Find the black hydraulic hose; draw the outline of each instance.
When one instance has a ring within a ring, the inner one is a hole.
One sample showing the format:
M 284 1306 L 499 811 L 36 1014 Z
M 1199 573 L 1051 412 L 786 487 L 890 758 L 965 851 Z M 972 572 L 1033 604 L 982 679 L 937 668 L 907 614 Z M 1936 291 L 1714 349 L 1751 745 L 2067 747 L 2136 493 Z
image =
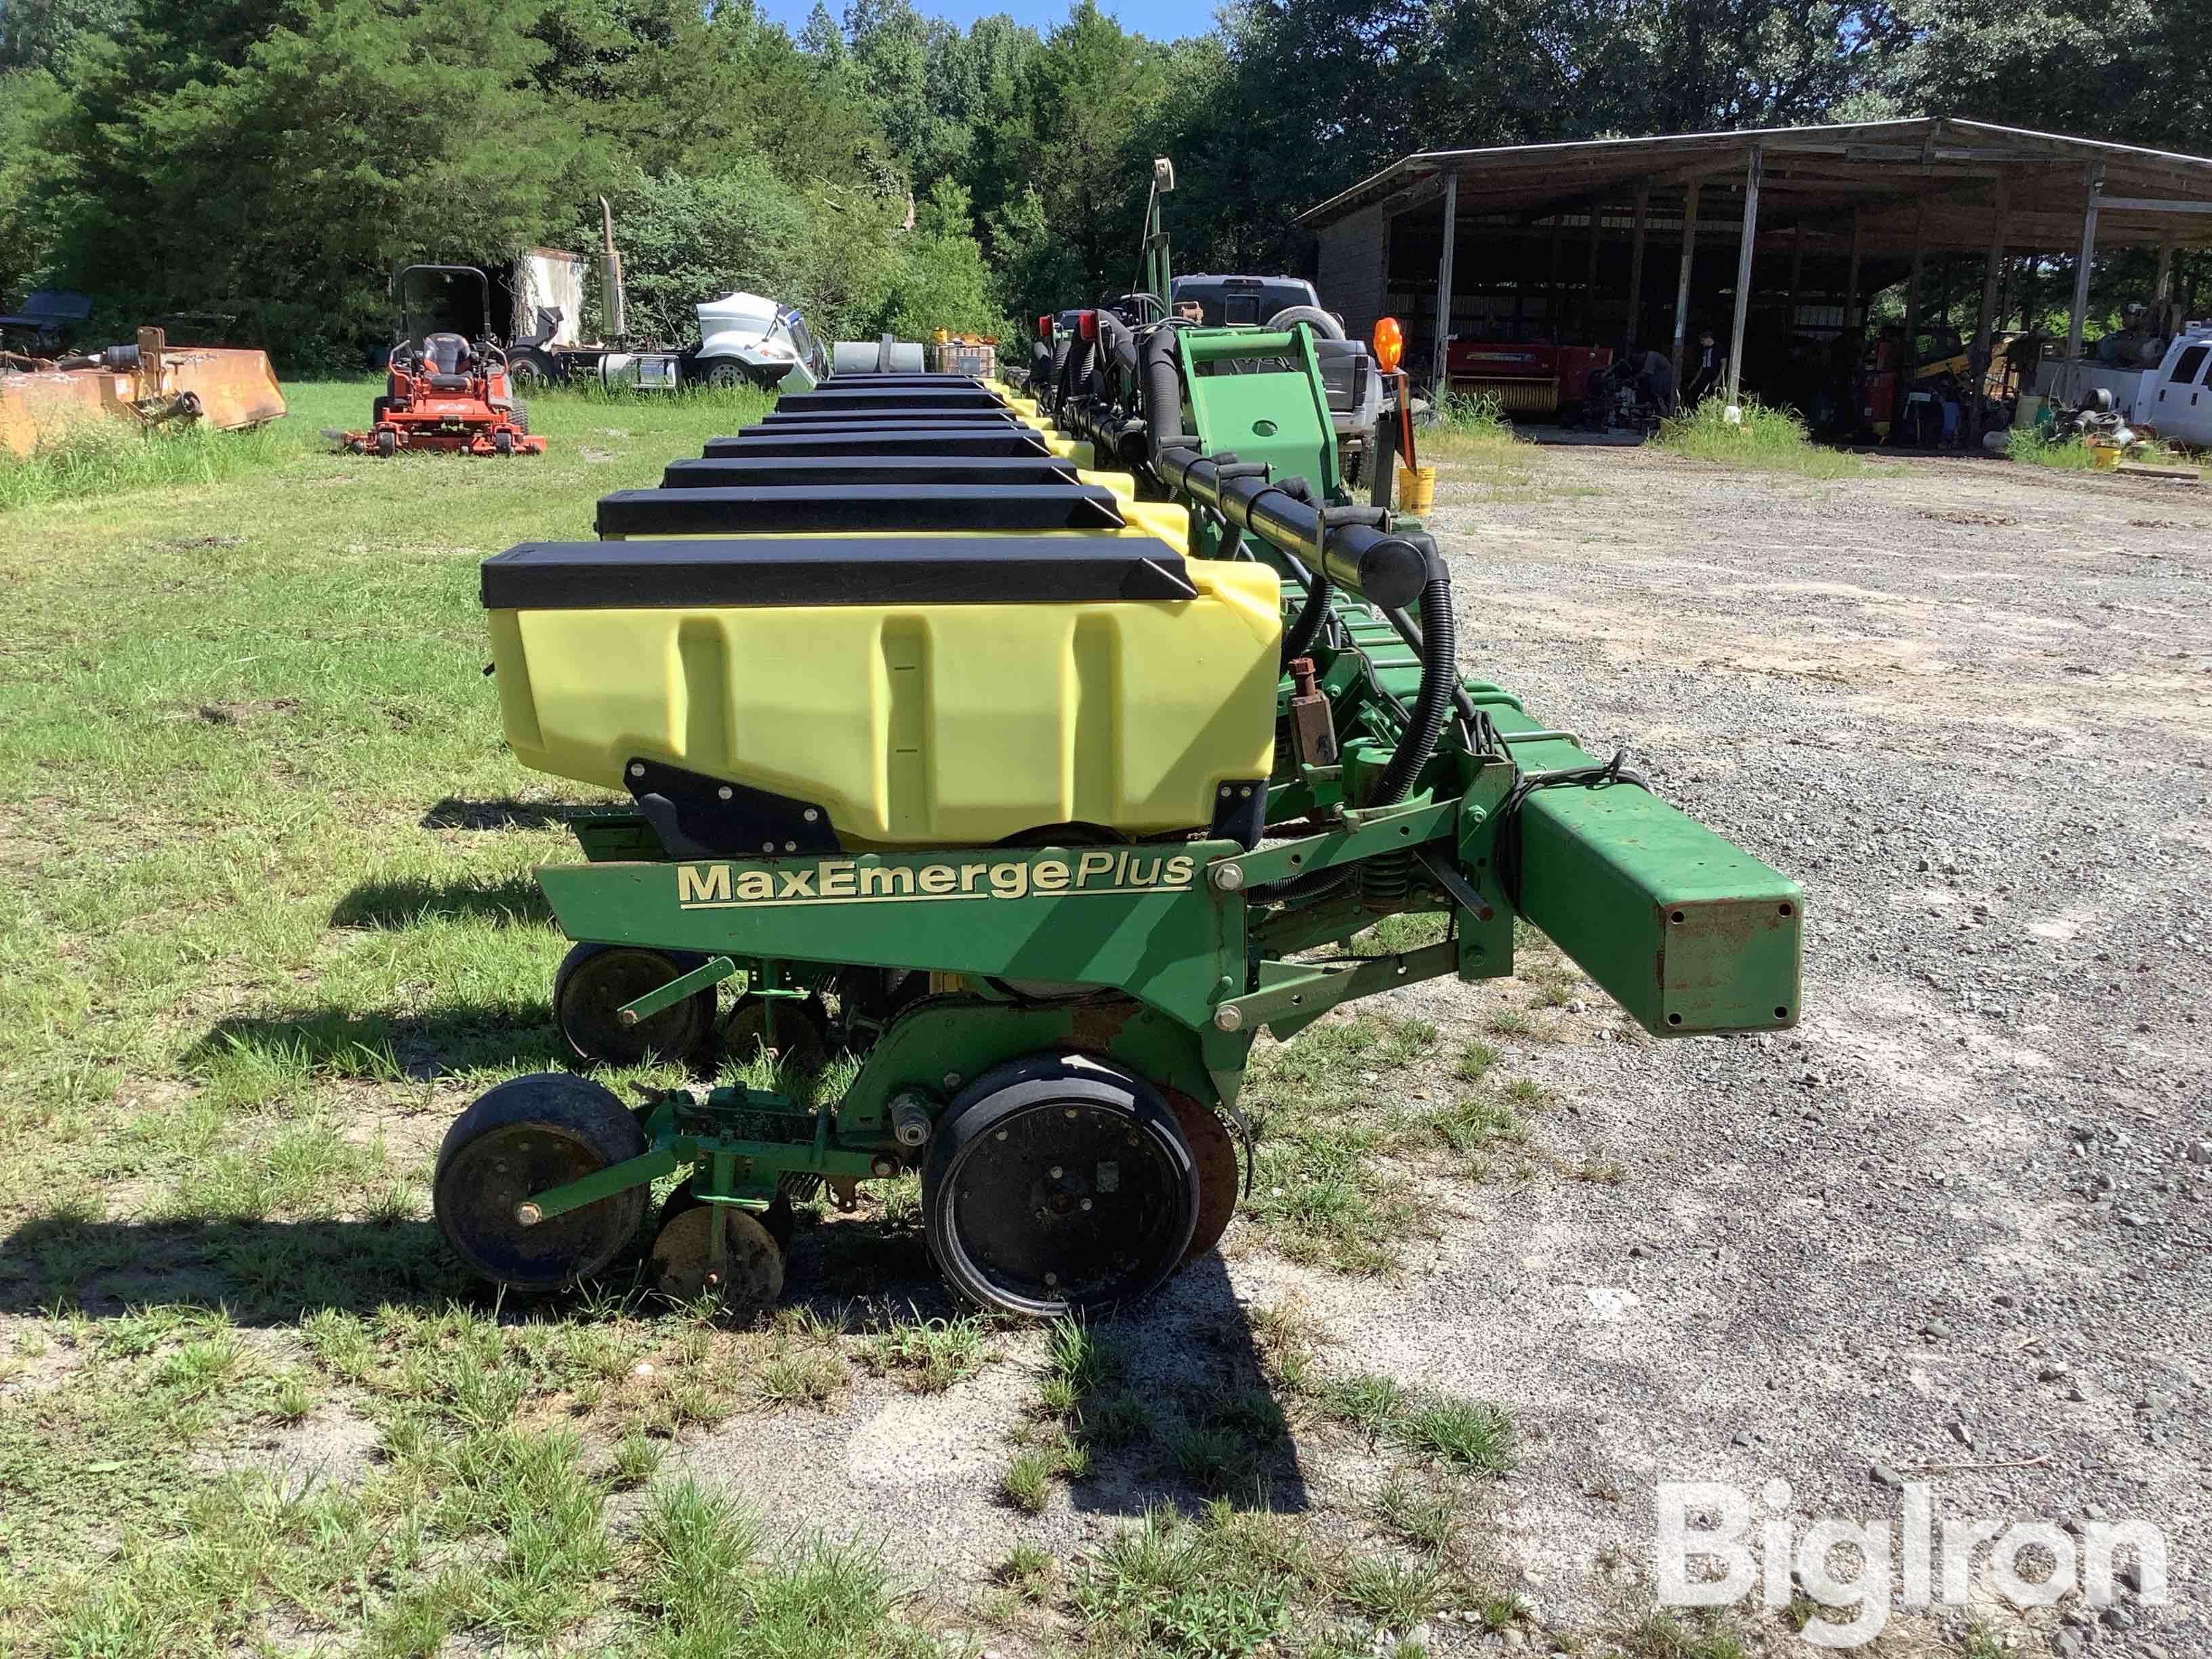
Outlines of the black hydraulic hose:
M 1449 577 L 1440 573 L 1427 584 L 1421 594 L 1419 641 L 1423 674 L 1413 707 L 1373 795 L 1359 805 L 1369 811 L 1396 805 L 1403 799 L 1434 753 L 1455 692 L 1460 691 L 1456 659 L 1455 627 Z M 1252 889 L 1251 897 L 1258 902 L 1290 901 L 1310 902 L 1335 892 L 1356 878 L 1357 866 L 1325 870 Z
M 1092 385 L 1091 422 L 1095 443 L 1100 454 L 1111 453 L 1116 460 L 1127 460 L 1123 441 L 1126 435 L 1125 398 L 1136 376 L 1137 354 L 1134 336 L 1123 319 L 1110 310 L 1097 311 L 1098 362 Z
M 1495 743 L 1495 732 L 1483 711 L 1477 706 L 1455 673 L 1450 691 L 1453 708 L 1459 717 L 1470 753 L 1504 755 L 1504 749 Z M 1384 613 L 1402 641 L 1418 653 L 1423 650 L 1423 636 L 1418 625 L 1403 609 L 1393 609 Z M 1492 738 L 1486 742 L 1481 735 L 1487 727 Z
M 1182 392 L 1172 331 L 1157 328 L 1145 336 L 1138 352 L 1149 458 L 1156 467 L 1164 450 L 1173 443 L 1194 443 L 1182 431 Z
M 1056 406 L 1065 365 L 1073 342 L 1072 337 L 1064 331 L 1056 331 L 1053 340 L 1048 379 L 1045 386 L 1037 390 L 1037 395 L 1046 408 Z
M 1108 374 L 1116 371 L 1133 374 L 1138 365 L 1134 336 L 1121 318 L 1111 312 L 1102 309 L 1096 313 L 1101 353 L 1101 370 Z
M 1073 344 L 1068 356 L 1061 366 L 1060 394 L 1055 405 L 1056 410 L 1066 410 L 1075 398 L 1086 393 L 1096 355 L 1095 341 L 1081 340 Z
M 1395 805 L 1408 793 L 1419 772 L 1433 755 L 1459 684 L 1456 655 L 1455 623 L 1449 576 L 1439 572 L 1424 588 L 1420 599 L 1421 679 L 1411 719 L 1394 752 L 1369 807 Z
M 1285 670 L 1292 659 L 1310 655 L 1330 609 L 1333 584 L 1324 573 L 1312 573 L 1307 586 L 1305 600 L 1284 643 L 1282 660 Z
M 1284 642 L 1281 659 L 1284 672 L 1293 659 L 1309 655 L 1329 614 L 1334 585 L 1323 569 L 1309 570 L 1291 556 L 1285 555 L 1305 592 L 1305 598 Z M 1312 491 L 1304 478 L 1291 478 L 1275 488 L 1310 505 L 1312 501 Z

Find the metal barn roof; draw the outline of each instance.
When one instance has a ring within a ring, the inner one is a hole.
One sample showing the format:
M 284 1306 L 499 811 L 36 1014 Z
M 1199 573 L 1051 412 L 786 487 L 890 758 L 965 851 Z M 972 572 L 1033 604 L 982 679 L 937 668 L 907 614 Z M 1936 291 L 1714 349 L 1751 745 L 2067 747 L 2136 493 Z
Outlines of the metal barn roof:
M 1741 179 L 1756 148 L 1763 158 L 1761 216 L 1765 224 L 1799 224 L 1809 242 L 1849 240 L 1854 219 L 1864 252 L 1980 252 L 1990 246 L 2002 197 L 2006 244 L 2016 249 L 2078 246 L 2092 173 L 2100 169 L 2097 239 L 2101 246 L 2212 246 L 2212 158 L 1949 118 L 1919 118 L 1832 125 L 1784 127 L 1427 152 L 1410 155 L 1301 215 L 1297 223 L 1316 232 L 1379 204 L 1395 213 L 1437 198 L 1446 177 L 1455 177 L 1458 212 L 1463 216 L 1510 213 L 1576 200 L 1617 199 L 1643 185 L 1661 212 L 1695 179 L 1706 184 L 1709 217 L 1717 204 L 1709 191 Z

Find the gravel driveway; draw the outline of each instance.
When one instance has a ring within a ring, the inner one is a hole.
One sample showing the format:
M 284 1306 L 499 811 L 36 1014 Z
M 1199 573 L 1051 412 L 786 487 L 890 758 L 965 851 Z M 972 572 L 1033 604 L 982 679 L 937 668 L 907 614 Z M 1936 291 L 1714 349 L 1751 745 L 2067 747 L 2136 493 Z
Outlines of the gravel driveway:
M 2167 1536 L 2171 1606 L 1982 1613 L 2026 1650 L 2212 1653 L 2203 1565 L 2212 1208 L 2208 811 L 2212 800 L 2212 501 L 2203 489 L 1959 461 L 1877 462 L 1866 477 L 1826 483 L 1721 471 L 1649 451 L 1547 451 L 1528 492 L 1445 483 L 1436 520 L 1455 568 L 1467 660 L 1601 754 L 1626 743 L 1665 794 L 1806 886 L 1805 1023 L 1791 1034 L 1674 1045 L 1623 1043 L 1609 1004 L 1524 1061 L 1570 1100 L 1545 1131 L 1567 1156 L 1588 1148 L 1629 1167 L 1620 1188 L 1561 1182 L 1456 1193 L 1438 1254 L 1395 1292 L 1309 1285 L 1328 1323 L 1372 1364 L 1509 1402 L 1534 1443 L 1498 1510 L 1502 1543 L 1527 1565 L 1543 1611 L 1571 1627 L 1643 1594 L 1656 1481 L 1789 1482 L 1796 1516 L 1896 1517 L 1899 1478 L 1928 1483 L 1938 1519 L 2149 1520 Z M 1465 1019 L 1467 994 L 1449 985 L 1409 996 L 1434 1018 Z
M 1529 987 L 1430 982 L 1382 1001 L 1441 1028 L 1427 1083 L 1474 1037 L 1553 1097 L 1534 1117 L 1539 1156 L 1481 1183 L 1413 1170 L 1426 1227 L 1395 1274 L 1354 1279 L 1291 1264 L 1245 1224 L 1131 1325 L 1144 1393 L 1245 1385 L 1255 1369 L 1255 1310 L 1301 1305 L 1328 1339 L 1320 1365 L 1499 1402 L 1517 1429 L 1517 1468 L 1474 1488 L 1475 1550 L 1492 1582 L 1519 1589 L 1534 1619 L 1486 1637 L 1466 1613 L 1422 1627 L 1442 1659 L 1508 1645 L 1599 1653 L 1653 1608 L 1655 1493 L 1662 1481 L 1723 1480 L 1792 1519 L 1900 1520 L 1909 1485 L 1928 1489 L 1938 1521 L 2153 1522 L 2168 1541 L 2169 1605 L 2008 1607 L 1975 1557 L 1971 1605 L 1894 1620 L 1881 1653 L 2212 1654 L 2203 1567 L 2212 1133 L 2206 1081 L 2207 802 L 2212 802 L 2212 501 L 2203 489 L 1960 461 L 1881 462 L 1840 483 L 1719 471 L 1650 451 L 1531 451 L 1525 481 L 1500 489 L 1447 472 L 1436 520 L 1456 568 L 1466 662 L 1603 754 L 1627 744 L 1662 793 L 1804 883 L 1808 902 L 1803 1025 L 1778 1036 L 1655 1044 L 1595 993 L 1498 1036 L 1498 1011 L 1526 1006 Z M 969 1623 L 1010 1547 L 1025 1539 L 1079 1560 L 1174 1488 L 1096 1480 L 1024 1517 L 1000 1500 L 997 1478 L 1036 1392 L 1042 1337 L 1006 1333 L 1004 1365 L 927 1400 L 871 1383 L 837 1413 L 735 1419 L 681 1457 L 794 1527 L 855 1527 L 930 1591 L 935 1629 Z M 1303 1421 L 1270 1492 L 1323 1545 L 1361 1542 L 1389 1462 L 1363 1437 Z M 994 1654 L 1048 1653 L 1073 1631 L 974 1625 Z M 1753 1648 L 1807 1652 L 1784 1620 L 1752 1611 Z M 822 1273 L 803 1251 L 793 1279 L 805 1295 Z M 1632 1651 L 1680 1659 L 1693 1650 L 1647 1640 Z

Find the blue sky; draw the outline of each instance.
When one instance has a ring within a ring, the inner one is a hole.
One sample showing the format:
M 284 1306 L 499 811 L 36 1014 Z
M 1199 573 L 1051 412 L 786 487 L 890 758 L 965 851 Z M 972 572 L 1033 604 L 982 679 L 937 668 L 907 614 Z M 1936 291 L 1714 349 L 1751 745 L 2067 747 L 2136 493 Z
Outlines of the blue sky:
M 1212 27 L 1214 0 L 1101 0 L 1101 9 L 1115 17 L 1125 28 L 1162 40 L 1206 33 Z M 1073 0 L 915 0 L 916 9 L 927 15 L 937 16 L 965 26 L 983 15 L 1004 13 L 1043 31 L 1064 21 Z M 763 12 L 797 33 L 811 8 L 812 0 L 758 0 Z M 833 15 L 842 16 L 844 0 L 827 0 Z

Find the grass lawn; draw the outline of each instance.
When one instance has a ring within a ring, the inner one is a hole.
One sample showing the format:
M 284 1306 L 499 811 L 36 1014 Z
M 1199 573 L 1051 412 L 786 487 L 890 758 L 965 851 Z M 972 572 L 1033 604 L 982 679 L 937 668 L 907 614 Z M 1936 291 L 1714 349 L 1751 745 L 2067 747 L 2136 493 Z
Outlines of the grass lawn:
M 0 663 L 0 1072 L 11 1113 L 0 1147 L 0 1653 L 145 1656 L 316 1650 L 398 1656 L 498 1648 L 831 1658 L 972 1650 L 925 1628 L 982 1620 L 1053 1650 L 1241 1653 L 1297 1631 L 1304 1655 L 1351 1653 L 1454 1601 L 1514 1622 L 1455 1539 L 1468 1484 L 1510 1467 L 1511 1427 L 1498 1410 L 1320 1363 L 1321 1334 L 1291 1306 L 1261 1316 L 1261 1369 L 1242 1392 L 1135 1388 L 1107 1335 L 1016 1330 L 945 1306 L 919 1236 L 915 1182 L 890 1182 L 817 1235 L 819 1284 L 760 1329 L 651 1303 L 623 1285 L 538 1304 L 496 1299 L 453 1261 L 429 1218 L 430 1164 L 447 1123 L 485 1086 L 562 1061 L 546 1000 L 563 949 L 529 871 L 575 855 L 559 810 L 586 792 L 520 768 L 502 744 L 477 593 L 479 560 L 522 539 L 590 538 L 593 501 L 757 416 L 761 396 L 536 399 L 543 459 L 347 458 L 319 434 L 365 420 L 374 385 L 294 385 L 288 421 L 241 440 L 204 436 L 145 452 L 94 441 L 31 467 L 0 461 L 0 564 L 11 599 Z M 841 1512 L 793 1536 L 683 1472 L 691 1440 L 747 1412 L 761 1427 L 963 1384 L 1026 1341 L 1044 1378 L 990 1504 L 1033 1516 L 1100 1472 L 1183 1498 L 1066 1564 L 1026 1541 L 1000 1567 L 981 1607 L 931 1611 Z M 1442 1054 L 1434 1025 L 1366 1012 L 1257 1054 L 1248 1100 L 1261 1143 L 1250 1243 L 1332 1273 L 1389 1273 L 1419 1233 L 1401 1172 L 1411 1158 L 1469 1178 L 1520 1168 L 1541 1090 L 1496 1078 L 1486 1043 Z M 1296 1424 L 1393 1469 L 1386 1501 L 1323 1549 L 1265 1501 Z M 1392 918 L 1355 949 L 1399 949 L 1434 938 L 1433 918 Z M 1574 988 L 1531 976 L 1547 1006 Z M 688 1080 L 641 1070 L 612 1085 Z
M 864 1547 L 803 1541 L 769 1550 L 755 1522 L 721 1498 L 651 1477 L 671 1433 L 744 1407 L 781 1377 L 833 1395 L 846 1364 L 796 1327 L 744 1334 L 626 1304 L 502 1316 L 450 1262 L 426 1216 L 429 1160 L 446 1123 L 487 1081 L 556 1062 L 545 995 L 562 948 L 526 872 L 571 844 L 538 803 L 578 793 L 520 769 L 502 750 L 476 592 L 478 560 L 526 538 L 588 538 L 598 494 L 656 482 L 662 464 L 756 416 L 765 400 L 744 393 L 674 402 L 541 398 L 532 412 L 549 455 L 507 462 L 338 457 L 319 430 L 364 421 L 373 386 L 294 385 L 289 419 L 186 481 L 88 496 L 83 477 L 1 478 L 0 550 L 10 613 L 0 661 L 0 804 L 11 878 L 0 886 L 0 1060 L 11 1117 L 0 1152 L 0 1651 L 152 1655 L 327 1647 L 380 1654 L 432 1653 L 453 1632 L 481 1642 L 787 1654 L 905 1652 L 921 1641 L 892 1612 L 898 1588 Z

